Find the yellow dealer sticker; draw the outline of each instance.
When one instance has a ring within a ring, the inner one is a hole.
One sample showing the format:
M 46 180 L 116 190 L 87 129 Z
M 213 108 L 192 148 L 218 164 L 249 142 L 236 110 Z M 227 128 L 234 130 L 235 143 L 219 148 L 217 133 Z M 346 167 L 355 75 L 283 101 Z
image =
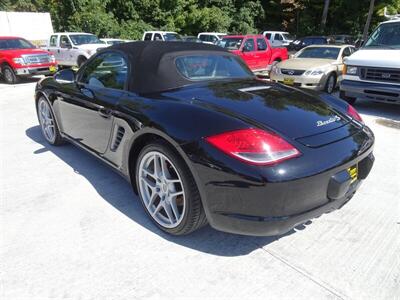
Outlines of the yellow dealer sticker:
M 54 66 L 50 66 L 49 69 L 50 72 L 55 73 L 57 70 L 58 69 Z
M 356 164 L 355 166 L 353 166 L 347 169 L 348 172 L 351 178 L 351 183 L 355 182 L 357 180 L 358 176 L 358 168 Z

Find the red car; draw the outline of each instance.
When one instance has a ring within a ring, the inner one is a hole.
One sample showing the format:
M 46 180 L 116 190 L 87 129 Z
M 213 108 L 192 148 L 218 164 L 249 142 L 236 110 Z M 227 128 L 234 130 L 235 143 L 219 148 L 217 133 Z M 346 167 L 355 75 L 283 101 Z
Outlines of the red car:
M 224 36 L 218 45 L 241 57 L 253 72 L 270 71 L 273 64 L 284 60 L 288 59 L 288 53 L 286 48 L 273 48 L 267 39 L 262 35 L 227 35 L 229 36 Z
M 0 73 L 7 84 L 12 84 L 17 83 L 21 77 L 28 77 L 34 75 L 49 75 L 57 71 L 57 64 L 53 55 L 49 52 L 38 48 L 25 39 L 18 37 L 0 37 Z

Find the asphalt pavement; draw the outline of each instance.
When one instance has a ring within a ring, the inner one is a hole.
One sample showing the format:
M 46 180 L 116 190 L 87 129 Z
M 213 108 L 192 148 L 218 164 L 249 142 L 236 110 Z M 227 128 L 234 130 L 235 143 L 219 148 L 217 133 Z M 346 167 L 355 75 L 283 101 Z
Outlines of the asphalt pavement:
M 42 137 L 35 112 L 33 97 L 35 80 L 12 86 L 0 84 L 0 192 L 0 298 L 5 300 L 36 299 L 288 299 L 400 299 L 400 106 L 366 102 L 361 102 L 355 105 L 368 126 L 372 128 L 376 136 L 375 156 L 376 160 L 373 170 L 353 199 L 341 209 L 312 220 L 283 236 L 273 237 L 248 237 L 218 232 L 208 226 L 188 236 L 174 237 L 162 233 L 147 217 L 128 183 L 113 171 L 88 154 L 68 144 L 60 147 L 49 146 Z

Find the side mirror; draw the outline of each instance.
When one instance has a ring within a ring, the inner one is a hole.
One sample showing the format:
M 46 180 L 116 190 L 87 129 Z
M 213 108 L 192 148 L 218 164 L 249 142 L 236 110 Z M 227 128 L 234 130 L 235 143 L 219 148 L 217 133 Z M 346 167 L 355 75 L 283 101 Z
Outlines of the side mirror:
M 74 83 L 75 81 L 75 73 L 73 70 L 69 69 L 65 69 L 58 72 L 54 75 L 55 81 L 61 84 L 67 84 Z

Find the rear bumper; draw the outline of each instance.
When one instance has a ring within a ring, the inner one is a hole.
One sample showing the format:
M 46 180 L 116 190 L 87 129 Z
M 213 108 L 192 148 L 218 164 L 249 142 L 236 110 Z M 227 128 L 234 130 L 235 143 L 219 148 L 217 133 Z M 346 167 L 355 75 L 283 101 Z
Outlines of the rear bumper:
M 55 73 L 56 70 L 57 72 L 57 67 L 53 65 L 49 66 L 44 66 L 32 67 L 16 68 L 15 71 L 16 75 L 21 76 L 43 75 L 49 75 Z M 56 68 L 55 71 L 52 71 L 51 68 Z
M 359 81 L 349 80 L 342 80 L 340 90 L 344 93 L 346 97 L 351 97 L 363 100 L 371 100 L 381 102 L 396 104 L 400 104 L 400 85 L 389 84 L 375 83 Z
M 300 223 L 304 223 L 310 219 L 339 208 L 351 199 L 363 180 L 367 177 L 374 163 L 373 149 L 374 137 L 372 132 L 365 126 L 362 130 L 351 136 L 325 146 L 319 146 L 315 148 L 304 147 L 303 155 L 297 159 L 292 159 L 274 166 L 264 167 L 252 166 L 239 162 L 234 158 L 228 157 L 204 142 L 200 144 L 200 148 L 189 146 L 190 152 L 185 151 L 191 159 L 194 177 L 197 182 L 208 221 L 212 227 L 218 230 L 239 234 L 268 236 L 284 234 Z M 348 169 L 358 165 L 358 175 L 357 180 L 353 182 Z M 203 153 L 208 153 L 206 159 Z
M 310 209 L 308 199 L 304 197 L 303 193 L 299 193 L 299 197 L 291 199 L 294 205 L 299 212 L 294 214 L 285 214 L 285 208 L 281 210 L 282 215 L 272 216 L 268 216 L 268 210 L 264 214 L 256 215 L 252 215 L 246 214 L 246 202 L 243 198 L 243 208 L 240 213 L 226 212 L 213 212 L 209 218 L 210 225 L 216 229 L 227 232 L 246 235 L 267 236 L 281 235 L 289 231 L 298 225 L 312 219 L 340 208 L 350 200 L 361 184 L 363 178 L 366 178 L 370 171 L 374 162 L 374 157 L 372 152 L 358 163 L 361 178 L 353 183 L 346 169 L 341 168 L 342 170 L 332 175 L 324 174 L 320 174 L 314 177 L 306 179 L 303 183 L 306 190 L 309 185 L 307 184 L 324 177 L 329 179 L 328 188 L 325 195 L 321 195 L 321 204 Z M 262 212 L 269 197 L 267 190 L 264 199 L 259 199 L 259 211 Z M 281 193 L 285 194 L 287 189 L 291 189 L 289 181 L 286 188 L 282 188 Z M 289 210 L 294 211 L 293 207 Z M 308 191 L 309 194 L 314 191 Z

